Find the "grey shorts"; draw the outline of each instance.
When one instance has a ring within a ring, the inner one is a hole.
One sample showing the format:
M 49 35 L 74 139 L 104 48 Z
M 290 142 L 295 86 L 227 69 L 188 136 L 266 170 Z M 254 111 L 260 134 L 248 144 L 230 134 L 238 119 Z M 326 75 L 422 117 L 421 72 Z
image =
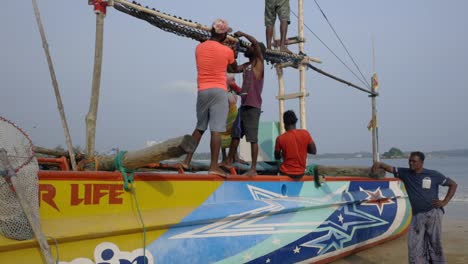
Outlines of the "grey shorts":
M 226 121 L 229 107 L 228 102 L 227 92 L 223 89 L 219 88 L 212 88 L 214 89 L 209 89 L 198 92 L 196 109 L 197 115 L 197 122 L 196 129 L 203 131 L 207 130 L 208 125 L 209 125 L 211 132 L 226 132 Z
M 285 20 L 290 21 L 290 9 L 289 0 L 265 0 L 265 13 L 264 11 L 265 26 L 274 26 L 276 18 L 276 14 L 277 15 L 280 21 Z
M 231 133 L 231 138 L 242 138 L 245 134 L 246 138 L 246 141 L 252 143 L 258 143 L 258 132 L 261 109 L 255 107 L 247 106 L 241 106 L 239 110 L 236 120 L 232 128 Z

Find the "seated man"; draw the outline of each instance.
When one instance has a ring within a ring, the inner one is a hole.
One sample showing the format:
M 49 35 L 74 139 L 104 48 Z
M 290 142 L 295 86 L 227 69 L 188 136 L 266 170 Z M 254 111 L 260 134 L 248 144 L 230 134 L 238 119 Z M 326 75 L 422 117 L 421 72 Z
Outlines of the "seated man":
M 307 153 L 316 155 L 316 146 L 314 141 L 308 131 L 303 129 L 296 129 L 297 118 L 295 114 L 291 109 L 283 113 L 283 120 L 286 132 L 283 134 L 277 137 L 275 147 L 275 159 L 279 160 L 282 156 L 283 160 L 279 168 L 279 173 L 283 175 L 287 175 L 293 178 L 299 178 L 303 176 L 305 172 L 307 163 Z

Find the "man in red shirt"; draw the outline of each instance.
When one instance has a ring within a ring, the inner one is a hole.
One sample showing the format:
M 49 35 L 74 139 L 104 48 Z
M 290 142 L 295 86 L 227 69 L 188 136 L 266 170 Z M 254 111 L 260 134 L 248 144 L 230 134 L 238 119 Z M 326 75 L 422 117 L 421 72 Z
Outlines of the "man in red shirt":
M 317 151 L 315 143 L 308 131 L 303 129 L 296 129 L 297 118 L 295 114 L 291 109 L 283 113 L 283 119 L 286 132 L 283 134 L 277 137 L 275 147 L 275 159 L 279 160 L 282 156 L 283 160 L 279 169 L 280 174 L 287 175 L 294 178 L 299 178 L 303 176 L 306 170 L 307 158 L 307 154 L 316 154 Z

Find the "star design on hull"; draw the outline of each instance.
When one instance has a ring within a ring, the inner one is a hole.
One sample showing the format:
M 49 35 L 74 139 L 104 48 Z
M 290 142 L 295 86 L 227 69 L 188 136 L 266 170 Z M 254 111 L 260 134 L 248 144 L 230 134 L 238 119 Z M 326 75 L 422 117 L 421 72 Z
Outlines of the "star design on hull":
M 372 206 L 376 206 L 379 212 L 379 215 L 382 215 L 385 205 L 392 204 L 394 204 L 394 200 L 393 202 L 391 198 L 388 198 L 382 194 L 382 192 L 379 187 L 374 191 L 366 190 L 361 187 L 359 187 L 360 191 L 363 192 L 367 194 L 366 201 L 361 204 L 363 205 Z
M 305 204 L 321 204 L 340 196 L 345 187 L 341 188 L 330 194 L 324 197 L 308 199 L 299 199 L 296 197 L 290 197 L 251 185 L 246 185 L 253 200 L 263 202 L 265 205 L 261 207 L 235 214 L 230 215 L 220 220 L 208 225 L 201 227 L 170 237 L 170 239 L 204 238 L 211 237 L 227 237 L 253 235 L 275 234 L 296 233 L 302 233 L 306 234 L 311 231 L 311 227 L 320 225 L 320 222 L 294 222 L 290 223 L 278 222 L 261 222 L 267 220 L 273 215 L 286 209 L 285 203 L 295 202 Z M 279 243 L 279 240 L 272 240 L 273 244 Z
M 318 249 L 317 255 L 321 255 L 331 251 L 337 250 L 345 247 L 347 243 L 353 239 L 357 230 L 375 227 L 387 224 L 389 222 L 362 211 L 356 208 L 356 204 L 341 207 L 335 216 L 336 217 L 330 218 L 314 231 L 314 233 L 324 233 L 300 245 L 303 247 L 316 248 Z M 345 218 L 353 220 L 340 222 Z

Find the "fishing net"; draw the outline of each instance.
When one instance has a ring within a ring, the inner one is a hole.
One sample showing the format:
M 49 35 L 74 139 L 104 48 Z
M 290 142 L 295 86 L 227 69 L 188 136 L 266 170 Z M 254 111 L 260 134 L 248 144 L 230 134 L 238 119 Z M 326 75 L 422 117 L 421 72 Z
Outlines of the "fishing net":
M 0 233 L 4 236 L 11 239 L 22 240 L 30 239 L 35 236 L 39 244 L 46 263 L 53 263 L 49 246 L 42 233 L 39 215 L 38 186 L 38 164 L 32 149 L 32 143 L 28 136 L 19 128 L 11 122 L 0 116 Z
M 5 236 L 12 239 L 23 240 L 33 238 L 34 234 L 26 216 L 17 197 L 16 192 L 20 191 L 25 194 L 26 201 L 31 207 L 31 211 L 35 212 L 38 218 L 39 211 L 38 200 L 38 181 L 37 177 L 38 169 L 38 165 L 32 150 L 32 145 L 28 137 L 12 123 L 0 116 L 0 149 L 3 149 L 3 156 L 0 152 L 0 171 L 3 171 L 0 181 L 0 232 Z M 7 174 L 11 175 L 16 172 L 18 185 L 13 188 L 12 184 Z
M 123 1 L 114 2 L 113 7 L 117 10 L 142 20 L 146 21 L 152 25 L 164 31 L 172 33 L 179 36 L 193 39 L 202 42 L 210 38 L 210 32 L 203 29 L 184 24 L 183 22 L 188 22 L 198 24 L 199 23 L 169 14 L 168 14 L 147 6 L 143 7 L 138 3 L 134 1 L 131 2 Z M 267 62 L 274 63 L 279 63 L 292 62 L 297 64 L 306 57 L 305 54 L 291 54 L 275 50 L 267 50 L 264 57 Z M 239 39 L 239 52 L 244 53 L 251 44 L 251 43 Z M 168 19 L 167 16 L 169 17 L 176 18 L 174 20 Z

